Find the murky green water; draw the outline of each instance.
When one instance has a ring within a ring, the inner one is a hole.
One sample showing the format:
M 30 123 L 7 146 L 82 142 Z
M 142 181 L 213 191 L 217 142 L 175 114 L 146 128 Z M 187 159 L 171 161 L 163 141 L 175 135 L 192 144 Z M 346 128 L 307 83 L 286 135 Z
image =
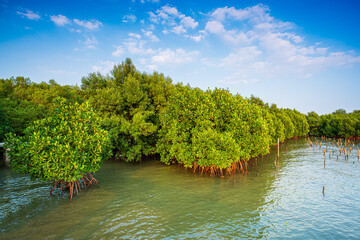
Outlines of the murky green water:
M 302 139 L 289 141 L 281 146 L 280 158 L 277 171 L 274 163 L 276 152 L 262 158 L 250 168 L 247 174 L 238 174 L 223 178 L 203 176 L 177 166 L 167 166 L 155 161 L 147 161 L 140 164 L 126 164 L 118 162 L 106 162 L 96 176 L 101 181 L 101 187 L 84 192 L 70 203 L 66 197 L 49 197 L 49 188 L 46 182 L 30 182 L 28 177 L 17 175 L 7 168 L 0 169 L 0 239 L 180 239 L 197 239 L 262 238 L 277 239 L 281 238 L 304 239 L 360 239 L 360 164 L 357 158 L 357 152 L 353 151 L 347 163 L 341 156 L 337 162 L 336 156 L 327 157 L 326 165 L 324 169 L 323 152 L 314 146 L 310 148 Z M 321 193 L 325 185 L 325 196 Z

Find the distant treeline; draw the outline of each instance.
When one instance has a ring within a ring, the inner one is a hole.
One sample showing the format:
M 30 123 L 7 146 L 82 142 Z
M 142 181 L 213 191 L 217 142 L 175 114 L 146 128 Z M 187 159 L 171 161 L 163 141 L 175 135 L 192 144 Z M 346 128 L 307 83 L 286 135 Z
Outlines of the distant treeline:
M 51 80 L 47 83 L 33 83 L 28 78 L 20 77 L 5 79 L 0 79 L 0 142 L 4 141 L 6 132 L 13 132 L 21 136 L 25 128 L 33 121 L 47 116 L 53 107 L 54 99 L 60 97 L 64 98 L 71 102 L 81 102 L 88 101 L 95 110 L 99 112 L 103 119 L 102 127 L 110 132 L 115 157 L 130 161 L 140 161 L 142 157 L 159 153 L 164 163 L 178 162 L 188 166 L 217 167 L 224 170 L 240 160 L 245 161 L 253 157 L 268 153 L 270 145 L 276 144 L 278 138 L 282 143 L 285 139 L 306 135 L 310 129 L 305 115 L 295 110 L 278 108 L 274 105 L 264 104 L 262 100 L 256 97 L 244 98 L 239 95 L 233 95 L 228 90 L 218 89 L 205 91 L 180 84 L 173 84 L 171 79 L 157 72 L 151 74 L 138 72 L 130 59 L 126 59 L 123 63 L 115 66 L 109 74 L 92 73 L 82 78 L 81 86 L 62 86 Z
M 338 137 L 343 138 L 360 138 L 360 110 L 356 110 L 351 113 L 346 113 L 346 110 L 340 109 L 332 113 L 333 114 L 328 114 L 319 116 L 316 112 L 309 112 L 306 117 L 309 124 L 310 132 L 309 130 L 309 135 L 314 136 Z

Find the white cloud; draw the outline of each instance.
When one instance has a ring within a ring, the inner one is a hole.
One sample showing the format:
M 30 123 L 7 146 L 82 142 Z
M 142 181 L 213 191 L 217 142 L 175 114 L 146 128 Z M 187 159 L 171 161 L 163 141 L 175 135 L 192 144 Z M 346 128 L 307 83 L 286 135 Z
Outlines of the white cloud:
M 243 32 L 238 32 L 234 30 L 225 30 L 224 26 L 221 22 L 217 21 L 208 21 L 205 27 L 205 30 L 210 33 L 218 35 L 226 41 L 232 44 L 247 43 L 249 40 L 247 35 Z
M 191 35 L 185 35 L 189 38 L 196 42 L 200 42 L 204 39 L 207 34 L 208 33 L 204 30 L 200 30 L 198 33 Z
M 66 24 L 70 24 L 71 22 L 67 17 L 60 14 L 59 15 L 55 16 L 57 15 L 50 16 L 50 20 L 54 22 L 56 25 L 61 26 L 65 26 Z
M 169 27 L 173 30 L 170 31 L 176 34 L 183 34 L 187 33 L 187 30 L 192 29 L 192 30 L 196 28 L 198 26 L 198 22 L 193 18 L 189 16 L 187 16 L 178 11 L 177 8 L 169 6 L 170 5 L 166 5 L 158 9 L 154 14 L 153 12 L 149 12 L 150 20 L 151 21 L 156 24 L 162 24 L 164 27 L 163 31 L 165 35 L 169 32 L 167 28 L 168 27 Z
M 129 56 L 136 55 L 139 57 L 139 62 L 145 67 L 150 70 L 154 70 L 158 68 L 159 65 L 166 66 L 170 66 L 170 67 L 191 62 L 197 58 L 200 53 L 197 51 L 187 51 L 181 48 L 176 49 L 174 50 L 169 48 L 163 49 L 162 48 L 154 49 L 146 46 L 150 40 L 142 40 L 142 37 L 138 37 L 133 33 L 128 35 L 131 37 L 125 41 L 122 45 L 115 46 L 116 50 L 112 54 L 114 56 L 118 56 L 123 57 L 123 55 Z M 153 33 L 150 31 L 142 30 L 142 31 L 146 37 L 151 37 Z
M 116 49 L 112 54 L 113 56 L 118 57 L 123 57 L 124 52 L 125 52 L 122 46 L 116 46 L 115 45 Z
M 126 23 L 127 22 L 136 22 L 137 18 L 136 16 L 131 14 L 132 15 L 127 15 L 123 16 L 122 21 Z
M 158 66 L 154 64 L 149 64 L 145 66 L 148 70 L 153 71 L 157 70 L 158 68 Z
M 69 27 L 69 31 L 72 32 L 81 33 L 82 31 L 80 29 L 70 28 Z
M 147 13 L 149 14 L 150 20 L 150 21 L 154 23 L 158 23 L 159 21 L 157 17 L 157 15 L 152 12 Z
M 207 22 L 207 23 L 205 27 L 205 30 L 209 32 L 209 33 L 218 34 L 223 34 L 225 31 L 223 24 L 217 21 L 211 21 Z
M 239 20 L 240 21 L 250 19 L 253 23 L 262 22 L 260 23 L 272 21 L 270 20 L 274 19 L 268 14 L 269 10 L 269 8 L 268 7 L 261 4 L 260 4 L 242 9 L 237 9 L 233 7 L 227 7 L 219 8 L 212 12 L 210 15 L 212 18 L 222 22 L 223 21 L 227 19 L 235 20 Z
M 86 28 L 90 30 L 94 30 L 99 28 L 103 24 L 99 21 L 94 19 L 89 21 L 85 20 L 73 19 L 74 23 L 82 27 Z
M 30 20 L 39 20 L 41 18 L 39 14 L 37 14 L 30 10 L 26 10 L 26 12 L 22 12 L 18 11 L 16 13 L 24 17 L 25 17 Z
M 139 34 L 133 33 L 129 33 L 129 36 L 135 38 L 140 39 L 141 37 L 141 35 Z
M 149 38 L 152 42 L 158 42 L 159 40 L 154 34 L 152 31 L 147 31 L 142 29 L 142 31 L 144 35 L 145 36 Z
M 99 65 L 93 65 L 92 67 L 93 71 L 103 73 L 101 74 L 106 74 L 110 72 L 113 68 L 115 64 L 114 62 L 108 61 L 101 61 L 100 60 Z
M 172 32 L 173 32 L 179 35 L 183 34 L 187 32 L 183 26 L 184 25 L 179 25 L 174 27 L 173 26 Z
M 246 47 L 238 49 L 230 54 L 222 60 L 219 66 L 238 66 L 250 63 L 258 56 L 262 54 L 262 50 L 261 52 L 256 46 L 249 46 L 251 47 Z
M 203 35 L 199 34 L 197 35 L 193 35 L 189 36 L 190 38 L 196 42 L 200 42 L 204 37 Z
M 161 50 L 155 55 L 151 58 L 151 61 L 156 64 L 159 64 L 174 65 L 192 62 L 195 58 L 195 57 L 199 55 L 199 52 L 197 51 L 186 52 L 186 51 L 180 48 L 179 48 L 175 50 L 176 51 L 169 49 Z
M 274 32 L 283 34 L 283 37 L 289 39 L 295 43 L 299 43 L 303 41 L 301 37 L 293 33 L 283 32 L 293 27 L 293 23 L 279 21 L 270 16 L 269 12 L 269 8 L 259 3 L 258 5 L 241 9 L 237 9 L 233 7 L 229 7 L 219 8 L 210 13 L 210 18 L 213 18 L 207 22 L 205 29 L 208 33 L 219 35 L 224 41 L 234 45 L 245 44 L 250 44 L 258 39 L 260 35 L 263 35 Z M 235 26 L 238 26 L 232 23 L 233 29 L 226 30 L 223 23 L 229 21 L 237 21 L 241 22 L 241 28 Z
M 180 22 L 185 28 L 189 28 L 194 29 L 198 26 L 198 22 L 196 22 L 193 18 L 189 17 L 183 17 Z
M 207 66 L 212 67 L 220 67 L 230 74 L 222 80 L 222 83 L 233 84 L 237 84 L 242 83 L 246 84 L 254 82 L 258 79 L 276 78 L 280 77 L 301 78 L 308 78 L 331 67 L 342 66 L 352 66 L 353 64 L 360 63 L 360 57 L 353 52 L 334 52 L 329 48 L 320 43 L 312 44 L 307 43 L 304 36 L 295 33 L 296 27 L 293 23 L 287 22 L 283 22 L 271 16 L 269 8 L 260 4 L 255 6 L 242 9 L 237 9 L 233 7 L 218 8 L 208 14 L 209 19 L 204 28 L 205 33 L 198 35 L 210 38 L 214 36 L 223 40 L 224 46 L 217 46 L 223 53 L 224 49 L 228 49 L 225 57 L 215 59 L 213 58 L 203 58 L 202 63 Z M 189 35 L 190 38 L 197 42 L 196 35 Z
M 146 3 L 147 2 L 154 3 L 158 3 L 161 1 L 159 0 L 140 0 L 141 3 Z M 135 2 L 135 0 L 131 0 L 134 2 Z
M 165 18 L 166 18 L 172 15 L 173 16 L 178 17 L 180 14 L 176 8 L 175 7 L 171 7 L 168 5 L 161 7 L 161 10 L 158 10 L 159 15 Z
M 98 42 L 94 36 L 88 37 L 86 35 L 85 39 L 86 40 L 81 42 L 83 43 L 85 48 L 91 49 L 95 49 L 97 44 L 98 44 Z
M 224 40 L 225 40 L 230 43 L 234 45 L 245 44 L 249 42 L 248 36 L 243 32 L 241 32 L 237 33 L 236 31 L 232 30 L 228 31 L 226 31 L 226 32 L 223 36 Z
M 152 55 L 156 53 L 156 50 L 155 50 L 151 48 L 145 48 L 144 46 L 146 43 L 146 41 L 139 38 L 137 38 L 131 37 L 121 45 L 117 46 L 115 46 L 116 50 L 112 53 L 114 57 L 115 56 L 126 53 L 128 54 L 145 55 Z M 118 50 L 122 52 L 117 52 Z M 119 49 L 123 49 L 124 50 L 119 50 Z
M 247 85 L 250 83 L 255 83 L 260 81 L 256 78 L 252 78 L 247 75 L 242 73 L 243 72 L 236 72 L 232 74 L 225 77 L 217 82 L 222 83 L 228 85 L 236 85 L 243 84 Z

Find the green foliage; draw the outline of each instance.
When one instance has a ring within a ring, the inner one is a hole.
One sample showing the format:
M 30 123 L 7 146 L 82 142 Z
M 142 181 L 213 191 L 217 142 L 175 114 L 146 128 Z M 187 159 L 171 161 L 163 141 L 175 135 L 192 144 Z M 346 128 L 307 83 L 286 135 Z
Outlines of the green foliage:
M 87 77 L 82 79 L 82 89 L 85 97 L 90 103 L 104 118 L 103 127 L 109 131 L 114 151 L 118 157 L 122 158 L 126 161 L 140 161 L 142 157 L 156 153 L 156 144 L 158 140 L 158 129 L 160 124 L 159 115 L 160 111 L 166 106 L 169 95 L 169 91 L 173 86 L 170 79 L 156 72 L 150 75 L 137 71 L 130 59 L 126 59 L 126 61 L 118 65 L 114 66 L 110 76 L 105 77 L 98 73 L 91 74 Z
M 259 155 L 268 153 L 271 138 L 268 134 L 268 127 L 261 108 L 260 107 L 250 103 L 239 95 L 234 96 L 227 90 L 219 89 L 203 91 L 197 88 L 192 88 L 179 84 L 172 92 L 167 108 L 161 115 L 161 137 L 158 142 L 157 147 L 160 154 L 162 162 L 169 164 L 175 161 L 184 164 L 185 167 L 191 167 L 197 165 L 204 167 L 215 166 L 221 168 L 229 167 L 232 163 L 241 160 L 246 160 Z
M 91 95 L 95 93 L 97 89 L 101 89 L 106 87 L 108 82 L 106 77 L 102 76 L 99 72 L 95 73 L 90 73 L 87 77 L 83 77 L 81 81 L 82 83 L 81 88 L 84 94 L 87 95 Z
M 29 101 L 19 99 L 7 98 L 0 98 L 0 107 L 7 118 L 7 122 L 9 127 L 8 130 L 11 129 L 15 134 L 19 135 L 23 135 L 23 132 L 28 125 L 32 122 L 40 119 L 44 117 L 46 110 L 44 106 L 39 106 Z
M 306 118 L 309 123 L 310 127 L 310 135 L 313 136 L 340 137 L 344 138 L 353 137 L 360 137 L 360 115 L 359 111 L 355 111 L 351 113 L 346 113 L 346 110 L 340 109 L 332 113 L 333 114 L 328 114 L 320 116 L 314 112 L 308 113 Z
M 309 135 L 312 136 L 321 136 L 320 130 L 319 128 L 321 123 L 321 119 L 319 115 L 316 112 L 312 111 L 313 112 L 309 112 L 306 116 L 306 119 L 309 125 Z
M 0 131 L 5 133 L 11 130 L 18 136 L 25 135 L 23 140 L 19 137 L 13 138 L 14 146 L 18 143 L 20 149 L 27 149 L 30 145 L 23 142 L 35 142 L 26 140 L 29 136 L 29 130 L 24 131 L 33 121 L 38 120 L 37 124 L 45 124 L 46 120 L 39 119 L 51 119 L 54 110 L 59 108 L 58 103 L 54 105 L 54 99 L 61 97 L 67 99 L 67 103 L 82 103 L 84 98 L 90 105 L 102 118 L 101 127 L 108 131 L 108 136 L 111 142 L 113 154 L 127 161 L 140 161 L 143 156 L 159 153 L 163 162 L 168 163 L 176 161 L 190 167 L 195 164 L 206 167 L 215 166 L 221 169 L 226 168 L 239 160 L 246 161 L 254 157 L 268 153 L 270 146 L 277 143 L 277 138 L 281 141 L 298 136 L 305 136 L 309 130 L 309 125 L 304 115 L 295 110 L 277 108 L 275 104 L 269 105 L 259 98 L 252 96 L 248 99 L 232 94 L 227 90 L 219 89 L 204 91 L 179 84 L 174 86 L 170 78 L 156 72 L 149 74 L 139 72 L 129 58 L 120 64 L 115 65 L 112 71 L 106 75 L 96 72 L 82 78 L 81 88 L 74 86 L 61 86 L 51 79 L 48 83 L 32 83 L 29 78 L 20 77 L 5 79 L 0 79 L 0 107 L 7 118 L 9 128 Z M 353 132 L 360 132 L 360 123 L 349 121 L 339 125 L 337 134 L 343 134 L 350 124 Z M 22 151 L 23 158 L 27 159 L 26 151 Z M 320 132 L 321 125 L 316 125 Z M 325 124 L 323 128 L 330 128 Z
M 53 100 L 58 97 L 66 98 L 70 102 L 82 102 L 79 92 L 79 88 L 75 86 L 67 86 L 69 85 L 62 86 L 58 84 L 53 80 L 51 80 L 47 83 L 43 82 L 38 84 L 31 82 L 29 78 L 19 77 L 7 79 L 0 79 L 0 107 L 7 118 L 9 128 L 18 135 L 23 135 L 23 132 L 28 125 L 32 122 L 40 119 L 48 115 L 49 111 L 53 108 Z
M 99 117 L 90 107 L 89 103 L 84 103 L 80 106 L 78 103 L 72 104 L 68 103 L 65 99 L 59 98 L 55 100 L 54 109 L 50 116 L 34 122 L 25 130 L 25 136 L 16 136 L 16 134 L 9 134 L 7 140 L 7 148 L 10 148 L 9 154 L 11 161 L 11 168 L 20 173 L 29 173 L 31 177 L 46 180 L 72 182 L 77 181 L 83 177 L 87 172 L 96 172 L 100 167 L 102 160 L 109 156 L 110 141 L 107 132 L 101 128 L 101 121 Z
M 10 126 L 9 127 L 9 122 L 7 117 L 2 110 L 1 104 L 0 106 L 0 142 L 4 142 L 5 136 L 8 133 L 12 132 L 12 130 Z M 2 151 L 0 151 L 0 155 L 2 155 Z

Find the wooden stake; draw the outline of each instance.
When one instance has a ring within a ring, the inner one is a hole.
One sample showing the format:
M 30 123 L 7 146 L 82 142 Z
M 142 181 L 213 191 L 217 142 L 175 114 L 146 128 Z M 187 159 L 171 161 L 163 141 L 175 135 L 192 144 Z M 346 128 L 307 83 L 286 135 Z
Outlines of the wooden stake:
M 322 191 L 323 195 L 326 195 L 324 194 L 325 188 L 325 187 L 324 185 Z

